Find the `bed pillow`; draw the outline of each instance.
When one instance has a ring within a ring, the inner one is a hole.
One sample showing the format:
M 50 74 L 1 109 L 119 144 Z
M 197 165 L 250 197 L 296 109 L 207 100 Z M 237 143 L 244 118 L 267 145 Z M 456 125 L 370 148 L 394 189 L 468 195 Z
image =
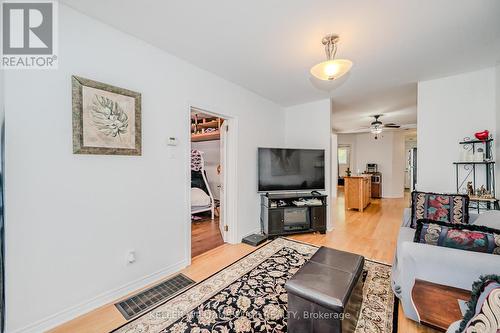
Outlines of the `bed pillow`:
M 416 229 L 417 221 L 420 219 L 429 219 L 437 221 L 460 224 L 469 224 L 469 215 L 468 211 L 469 203 L 469 198 L 467 195 L 455 194 L 441 194 L 435 193 L 414 191 L 412 194 L 412 222 L 411 227 Z
M 472 291 L 471 300 L 467 303 L 468 309 L 456 333 L 467 332 L 496 332 L 500 331 L 500 275 L 488 275 L 480 277 L 480 279 L 473 284 Z
M 417 229 L 414 238 L 414 242 L 463 250 L 500 255 L 500 230 L 495 229 L 482 226 L 457 224 L 452 224 L 444 222 L 428 220 L 423 219 L 417 222 Z
M 192 187 L 194 188 L 191 188 L 191 206 L 197 206 L 195 207 L 202 206 L 209 206 L 211 203 L 210 197 L 201 189 L 196 187 Z

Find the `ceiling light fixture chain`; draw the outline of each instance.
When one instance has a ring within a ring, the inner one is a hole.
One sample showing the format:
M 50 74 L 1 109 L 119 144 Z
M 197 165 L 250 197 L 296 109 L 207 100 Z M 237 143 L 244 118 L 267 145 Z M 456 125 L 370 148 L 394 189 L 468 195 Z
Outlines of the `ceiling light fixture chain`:
M 334 34 L 333 34 L 325 36 L 322 40 L 322 44 L 325 45 L 325 50 L 326 56 L 328 60 L 332 60 L 335 58 L 337 51 L 337 44 L 339 40 L 339 36 Z

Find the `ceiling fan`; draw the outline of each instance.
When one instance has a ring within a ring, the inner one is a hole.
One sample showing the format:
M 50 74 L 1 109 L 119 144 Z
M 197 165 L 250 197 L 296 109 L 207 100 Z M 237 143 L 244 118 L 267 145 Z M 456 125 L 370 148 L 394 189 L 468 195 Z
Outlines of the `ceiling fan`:
M 371 122 L 370 127 L 370 132 L 375 135 L 375 139 L 378 139 L 378 135 L 382 132 L 384 128 L 394 128 L 396 129 L 401 127 L 401 126 L 394 123 L 388 123 L 384 124 L 378 119 L 383 115 L 374 115 L 375 121 Z

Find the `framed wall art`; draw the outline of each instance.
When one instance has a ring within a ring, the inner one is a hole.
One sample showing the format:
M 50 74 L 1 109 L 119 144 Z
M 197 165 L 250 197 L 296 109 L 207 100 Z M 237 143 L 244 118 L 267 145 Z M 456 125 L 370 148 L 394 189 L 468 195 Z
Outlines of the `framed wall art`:
M 141 94 L 136 92 L 76 76 L 72 76 L 73 150 L 74 154 L 126 155 L 133 155 L 140 156 L 142 151 L 141 104 Z

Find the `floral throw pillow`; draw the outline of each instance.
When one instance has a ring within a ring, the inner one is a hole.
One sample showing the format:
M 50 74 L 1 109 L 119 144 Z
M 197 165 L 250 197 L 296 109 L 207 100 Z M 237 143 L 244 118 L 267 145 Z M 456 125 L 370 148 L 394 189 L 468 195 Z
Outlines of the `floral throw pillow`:
M 488 275 L 480 277 L 479 281 L 473 282 L 471 300 L 467 303 L 468 309 L 456 333 L 499 332 L 500 330 L 500 275 Z
M 423 219 L 417 222 L 417 229 L 415 233 L 414 242 L 463 250 L 500 255 L 500 230 L 495 229 L 482 226 L 457 224 L 428 220 Z
M 416 222 L 420 219 L 427 219 L 444 222 L 460 224 L 468 224 L 469 220 L 468 208 L 469 206 L 469 198 L 467 195 L 453 194 L 443 194 L 424 192 L 420 192 L 414 191 L 412 194 L 412 216 L 411 227 L 416 229 Z

